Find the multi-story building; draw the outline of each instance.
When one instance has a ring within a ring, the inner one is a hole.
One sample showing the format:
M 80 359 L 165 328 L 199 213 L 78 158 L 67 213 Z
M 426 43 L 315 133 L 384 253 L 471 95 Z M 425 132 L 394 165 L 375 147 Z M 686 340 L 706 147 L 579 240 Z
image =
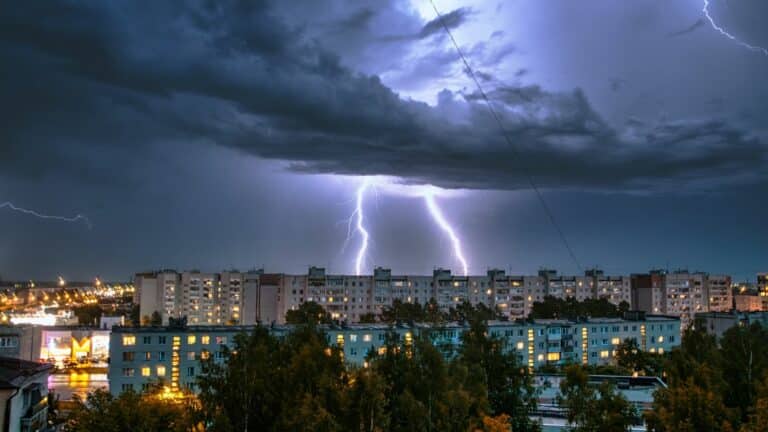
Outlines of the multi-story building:
M 503 339 L 506 350 L 516 353 L 521 363 L 532 369 L 549 364 L 561 364 L 572 362 L 593 365 L 610 363 L 616 354 L 616 348 L 625 339 L 634 339 L 642 350 L 660 353 L 669 351 L 680 343 L 680 320 L 674 317 L 646 315 L 642 313 L 634 313 L 622 318 L 591 319 L 582 321 L 548 320 L 525 322 L 492 321 L 488 323 L 489 335 Z M 200 371 L 200 360 L 211 356 L 215 359 L 222 358 L 220 346 L 227 345 L 231 348 L 235 335 L 253 330 L 254 326 L 189 326 L 185 327 L 145 327 L 133 328 L 115 327 L 111 333 L 110 348 L 109 380 L 111 392 L 116 394 L 129 389 L 139 390 L 162 379 L 173 390 L 186 388 L 194 391 L 196 378 Z M 448 323 L 437 327 L 422 324 L 391 326 L 380 324 L 361 324 L 345 326 L 328 326 L 323 329 L 330 344 L 341 347 L 345 361 L 355 365 L 364 365 L 368 352 L 383 352 L 387 333 L 395 333 L 403 344 L 412 343 L 416 337 L 427 337 L 448 357 L 453 356 L 461 342 L 461 335 L 469 326 L 456 323 Z M 270 326 L 270 331 L 282 336 L 291 330 L 290 326 Z
M 682 270 L 669 273 L 661 270 L 655 270 L 645 274 L 632 275 L 632 306 L 636 309 L 645 311 L 649 313 L 658 313 L 680 317 L 683 328 L 687 328 L 693 321 L 695 314 L 711 311 L 730 311 L 733 307 L 733 299 L 731 289 L 731 277 L 722 275 L 710 275 L 706 273 L 698 272 L 692 273 Z
M 764 297 L 752 294 L 736 294 L 733 297 L 734 301 L 735 310 L 742 312 L 752 312 L 763 311 L 763 301 Z
M 757 282 L 756 287 L 758 295 L 762 298 L 762 310 L 768 310 L 768 273 L 757 273 Z
M 572 298 L 579 301 L 602 298 L 617 306 L 625 302 L 633 309 L 642 310 L 648 313 L 681 316 L 684 328 L 689 325 L 695 313 L 711 311 L 728 311 L 734 307 L 730 276 L 696 272 L 678 271 L 670 273 L 659 270 L 628 276 L 609 276 L 597 269 L 588 270 L 581 276 L 558 275 L 554 270 L 542 269 L 535 276 L 509 275 L 502 270 L 491 269 L 484 275 L 456 276 L 450 270 L 438 268 L 430 275 L 394 275 L 390 269 L 376 267 L 372 275 L 328 274 L 324 268 L 310 267 L 306 274 L 267 274 L 262 271 L 212 273 L 163 271 L 135 275 L 136 293 L 142 317 L 150 317 L 154 311 L 160 312 L 164 323 L 171 317 L 186 316 L 190 324 L 209 325 L 250 325 L 259 322 L 284 323 L 286 313 L 308 302 L 319 303 L 335 320 L 355 323 L 367 314 L 378 315 L 395 301 L 424 304 L 434 299 L 441 310 L 445 311 L 465 301 L 475 305 L 482 304 L 499 310 L 503 316 L 513 320 L 528 317 L 535 302 L 541 302 L 548 296 L 563 299 Z M 768 273 L 758 277 L 762 284 L 762 298 L 768 307 Z
M 747 327 L 756 323 L 768 329 L 768 312 L 749 312 L 732 311 L 728 312 L 709 312 L 696 314 L 697 325 L 701 325 L 705 329 L 711 334 L 715 335 L 719 340 L 726 331 L 735 326 L 742 326 Z
M 168 323 L 169 318 L 186 316 L 189 324 L 254 324 L 259 321 L 268 322 L 277 320 L 278 288 L 274 278 L 257 271 L 244 273 L 236 271 L 227 271 L 220 273 L 202 273 L 198 271 L 177 272 L 173 270 L 137 274 L 134 279 L 135 287 L 135 298 L 139 304 L 141 317 L 148 320 L 154 312 L 160 313 L 164 324 Z M 265 283 L 263 293 L 261 281 L 262 275 Z

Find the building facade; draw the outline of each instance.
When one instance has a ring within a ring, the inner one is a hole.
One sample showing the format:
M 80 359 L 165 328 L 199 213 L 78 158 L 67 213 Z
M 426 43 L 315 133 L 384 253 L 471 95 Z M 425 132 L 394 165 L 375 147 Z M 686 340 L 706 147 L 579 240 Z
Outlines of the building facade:
M 595 365 L 610 363 L 615 355 L 617 346 L 625 339 L 634 339 L 640 348 L 649 352 L 664 353 L 680 344 L 680 320 L 674 317 L 645 315 L 641 312 L 627 318 L 592 319 L 579 322 L 560 320 L 544 320 L 532 322 L 493 321 L 488 323 L 489 335 L 503 339 L 505 350 L 516 353 L 521 363 L 532 369 L 549 364 L 562 364 L 568 362 Z M 185 389 L 195 391 L 196 379 L 201 370 L 200 360 L 210 357 L 221 360 L 221 347 L 225 345 L 231 347 L 236 334 L 252 331 L 254 326 L 190 326 L 186 327 L 143 327 L 135 328 L 115 327 L 111 333 L 109 373 L 110 391 L 115 394 L 131 389 L 138 391 L 162 380 L 173 390 Z M 436 327 L 422 324 L 393 326 L 381 324 L 361 324 L 345 326 L 328 326 L 323 329 L 330 344 L 340 347 L 347 363 L 364 367 L 367 354 L 372 351 L 381 353 L 385 348 L 387 334 L 395 333 L 403 345 L 407 345 L 419 337 L 427 337 L 448 359 L 454 355 L 461 342 L 461 335 L 469 327 L 458 323 L 449 323 Z M 281 335 L 291 331 L 291 326 L 270 326 L 272 332 Z
M 697 323 L 707 330 L 708 333 L 715 335 L 719 340 L 726 331 L 735 326 L 740 326 L 747 327 L 756 323 L 768 328 L 768 312 L 746 312 L 733 311 L 729 312 L 711 312 L 696 314 Z
M 190 324 L 209 325 L 252 325 L 258 323 L 283 323 L 286 312 L 296 309 L 306 302 L 318 302 L 336 321 L 359 322 L 362 316 L 369 314 L 378 315 L 395 301 L 424 304 L 434 298 L 441 310 L 445 311 L 465 301 L 475 305 L 482 304 L 499 310 L 503 316 L 513 320 L 527 317 L 534 303 L 543 301 L 546 296 L 584 300 L 590 298 L 604 298 L 616 305 L 632 300 L 630 278 L 625 276 L 607 276 L 598 270 L 589 270 L 582 276 L 563 276 L 552 270 L 542 270 L 536 276 L 508 275 L 502 270 L 489 270 L 486 275 L 458 276 L 445 269 L 436 269 L 432 275 L 393 275 L 390 269 L 377 267 L 370 276 L 327 274 L 324 268 L 310 267 L 307 273 L 299 275 L 279 274 L 268 274 L 261 271 L 244 273 L 234 271 L 218 273 L 178 272 L 171 270 L 136 274 L 134 281 L 141 316 L 148 320 L 155 311 L 161 315 L 163 324 L 167 324 L 169 318 L 186 316 Z
M 698 313 L 712 312 L 723 312 L 733 310 L 733 300 L 730 276 L 722 275 L 712 275 L 701 272 L 676 271 L 670 272 L 655 270 L 645 274 L 636 274 L 631 276 L 632 307 L 653 314 L 663 314 L 681 317 L 682 327 L 686 328 L 693 323 L 694 316 Z

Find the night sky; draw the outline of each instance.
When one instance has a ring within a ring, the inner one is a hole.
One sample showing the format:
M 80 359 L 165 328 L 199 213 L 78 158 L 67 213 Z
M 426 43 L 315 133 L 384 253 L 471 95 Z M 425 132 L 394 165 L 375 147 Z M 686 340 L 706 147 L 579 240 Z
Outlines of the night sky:
M 54 0 L 19 3 L 0 9 L 0 199 L 50 215 L 87 215 L 94 226 L 39 218 L 0 208 L 0 276 L 12 278 L 128 279 L 135 271 L 166 268 L 213 270 L 262 267 L 274 272 L 304 272 L 309 265 L 325 266 L 332 272 L 352 273 L 360 238 L 355 231 L 345 246 L 356 190 L 367 176 L 377 176 L 365 197 L 365 220 L 371 242 L 365 268 L 383 265 L 398 273 L 430 273 L 436 265 L 460 270 L 447 236 L 433 223 L 419 194 L 425 184 L 442 188 L 436 199 L 462 241 L 472 274 L 496 267 L 527 275 L 546 265 L 567 274 L 579 273 L 527 179 L 532 176 L 582 266 L 597 266 L 614 275 L 663 267 L 731 273 L 740 281 L 768 268 L 768 54 L 767 2 L 760 0 L 710 0 L 709 14 L 716 25 L 745 44 L 721 34 L 703 13 L 704 0 L 593 0 L 435 1 L 502 120 L 512 146 L 505 141 L 428 1 L 274 1 L 120 2 Z

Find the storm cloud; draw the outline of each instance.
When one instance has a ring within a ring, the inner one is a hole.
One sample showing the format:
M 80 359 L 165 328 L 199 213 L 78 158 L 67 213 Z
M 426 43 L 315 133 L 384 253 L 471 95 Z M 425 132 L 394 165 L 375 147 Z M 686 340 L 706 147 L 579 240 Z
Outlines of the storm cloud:
M 269 1 L 156 3 L 146 6 L 54 1 L 19 5 L 0 12 L 0 52 L 5 66 L 0 74 L 4 103 L 0 165 L 8 174 L 33 175 L 43 164 L 55 169 L 63 164 L 84 175 L 97 168 L 83 155 L 112 148 L 138 155 L 146 148 L 168 141 L 192 141 L 233 148 L 256 157 L 287 161 L 296 172 L 360 175 L 393 175 L 410 182 L 469 189 L 523 189 L 529 187 L 528 176 L 547 188 L 644 191 L 675 188 L 682 184 L 710 188 L 764 182 L 768 150 L 762 137 L 726 119 L 691 118 L 637 121 L 619 128 L 604 121 L 581 90 L 550 91 L 536 84 L 494 82 L 488 93 L 502 120 L 507 142 L 474 89 L 443 91 L 434 106 L 400 96 L 377 77 L 353 70 L 319 40 L 275 14 Z M 459 9 L 443 16 L 451 29 L 463 25 L 470 10 Z M 364 9 L 348 17 L 347 26 L 365 26 L 375 14 Z M 437 20 L 424 23 L 418 35 L 423 39 L 443 30 Z M 497 62 L 514 50 L 493 51 Z M 444 61 L 457 61 L 459 57 L 448 53 Z

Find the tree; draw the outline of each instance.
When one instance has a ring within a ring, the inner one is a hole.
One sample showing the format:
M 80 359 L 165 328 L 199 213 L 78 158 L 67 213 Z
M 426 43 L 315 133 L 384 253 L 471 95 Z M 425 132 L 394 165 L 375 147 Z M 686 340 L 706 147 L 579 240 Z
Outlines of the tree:
M 496 309 L 490 308 L 481 302 L 475 306 L 465 300 L 454 307 L 451 307 L 447 315 L 447 320 L 452 321 L 463 321 L 461 322 L 481 320 L 485 321 L 498 319 L 502 319 L 502 314 Z
M 475 432 L 509 432 L 513 430 L 510 421 L 510 417 L 506 414 L 501 414 L 495 417 L 487 416 L 482 416 L 482 427 L 475 430 Z
M 738 415 L 724 403 L 723 395 L 727 385 L 721 371 L 722 358 L 717 346 L 715 338 L 707 333 L 702 326 L 687 329 L 684 333 L 681 346 L 670 354 L 664 367 L 667 375 L 668 387 L 657 390 L 654 395 L 653 409 L 646 414 L 648 430 L 654 432 L 693 432 L 697 431 L 726 432 L 734 430 L 734 424 L 738 422 Z
M 182 402 L 164 400 L 151 393 L 140 394 L 132 391 L 123 392 L 119 397 L 114 397 L 107 390 L 98 389 L 88 395 L 84 401 L 75 396 L 75 406 L 70 412 L 64 425 L 64 430 L 68 432 L 136 432 L 173 431 L 184 432 L 198 429 L 190 415 L 190 408 Z
M 625 302 L 618 307 L 614 305 L 604 298 L 594 299 L 586 299 L 580 302 L 573 298 L 562 299 L 551 296 L 546 296 L 542 302 L 534 302 L 529 318 L 536 319 L 576 319 L 580 317 L 619 317 L 630 306 Z
M 734 326 L 725 332 L 720 342 L 723 362 L 721 367 L 724 378 L 726 376 L 724 402 L 729 406 L 736 408 L 742 421 L 746 421 L 755 405 L 760 382 L 768 370 L 768 333 L 763 326 L 755 322 L 750 326 Z
M 149 325 L 152 326 L 158 326 L 162 325 L 162 318 L 161 314 L 157 311 L 154 311 L 151 316 L 149 320 Z
M 488 336 L 488 328 L 484 320 L 474 319 L 470 324 L 469 330 L 463 333 L 457 361 L 463 364 L 468 370 L 470 383 L 480 386 L 484 391 L 493 414 L 508 414 L 514 431 L 523 432 L 540 430 L 540 425 L 530 419 L 537 406 L 537 393 L 533 384 L 533 377 L 519 361 L 515 352 L 504 352 L 504 341 L 499 338 Z
M 73 312 L 78 319 L 78 323 L 81 325 L 96 326 L 98 325 L 98 320 L 102 317 L 103 312 L 100 306 L 96 305 L 84 305 L 73 308 Z
M 327 311 L 320 305 L 315 302 L 304 302 L 297 309 L 288 311 L 285 315 L 286 322 L 289 324 L 304 324 L 313 325 L 331 323 L 331 318 Z
M 629 431 L 637 416 L 635 408 L 620 393 L 616 392 L 612 384 L 608 381 L 601 383 L 595 387 L 589 383 L 589 377 L 586 371 L 578 365 L 573 365 L 566 368 L 565 375 L 560 384 L 560 394 L 557 398 L 558 403 L 566 412 L 566 417 L 574 432 L 610 432 Z
M 339 348 L 329 347 L 323 334 L 316 327 L 301 325 L 279 340 L 266 328 L 258 325 L 251 334 L 238 335 L 231 350 L 225 347 L 221 350 L 224 363 L 215 362 L 213 355 L 202 361 L 202 374 L 198 377 L 199 397 L 201 408 L 198 415 L 210 431 L 228 431 L 339 430 L 342 417 L 342 395 L 348 384 L 348 377 Z
M 139 305 L 133 305 L 130 310 L 129 314 L 128 315 L 128 320 L 130 321 L 130 325 L 137 326 L 141 325 L 140 314 L 140 309 Z
M 345 395 L 345 429 L 350 431 L 369 432 L 381 432 L 389 430 L 389 411 L 387 406 L 388 400 L 386 396 L 390 390 L 390 386 L 376 368 L 367 367 L 356 371 L 354 380 Z
M 403 322 L 423 322 L 426 316 L 424 308 L 417 302 L 413 303 L 403 302 L 399 299 L 395 299 L 390 306 L 384 307 L 381 314 L 381 320 L 388 323 Z
M 370 313 L 365 313 L 360 315 L 358 319 L 359 323 L 365 323 L 369 324 L 372 323 L 376 323 L 376 315 L 372 313 L 368 312 Z
M 756 394 L 756 400 L 754 408 L 750 413 L 747 421 L 742 426 L 739 432 L 761 432 L 768 431 L 768 377 L 766 377 L 758 386 Z
M 640 375 L 657 376 L 661 376 L 663 368 L 663 356 L 659 354 L 643 351 L 639 346 L 636 339 L 628 338 L 616 347 L 616 365 L 627 373 L 636 373 Z

